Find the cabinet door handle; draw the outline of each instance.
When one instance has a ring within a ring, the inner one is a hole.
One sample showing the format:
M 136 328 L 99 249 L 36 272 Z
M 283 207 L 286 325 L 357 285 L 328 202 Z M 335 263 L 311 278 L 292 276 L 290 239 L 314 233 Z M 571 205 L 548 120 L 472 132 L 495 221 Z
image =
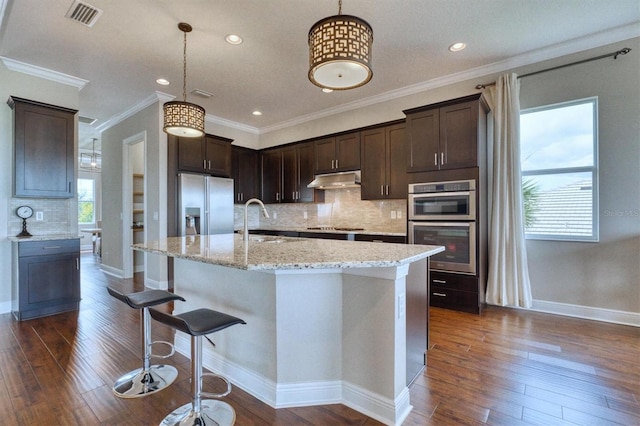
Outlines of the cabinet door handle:
M 43 250 L 49 250 L 58 249 L 62 247 L 60 246 L 42 246 Z
M 386 194 L 388 197 L 389 193 L 389 185 L 386 185 Z
M 437 153 L 434 153 L 434 165 L 437 166 L 438 164 L 438 158 Z
M 441 165 L 444 165 L 445 164 L 444 157 L 444 152 L 441 152 Z
M 446 284 L 446 280 L 433 279 L 433 282 L 436 283 L 442 284 Z
M 204 169 L 208 168 L 206 166 L 206 160 L 203 159 L 203 169 Z
M 335 161 L 335 168 L 338 169 L 339 165 L 338 166 L 339 161 L 337 158 Z
M 439 293 L 435 292 L 431 294 L 434 296 L 445 297 L 447 296 L 446 293 Z
M 208 169 L 211 169 L 211 162 L 212 161 L 208 160 Z
M 385 195 L 384 194 L 384 185 L 381 185 L 381 196 Z
M 244 194 L 242 193 L 240 193 L 240 201 L 243 201 L 244 199 Z
M 335 160 L 331 160 L 331 169 L 334 169 L 335 168 L 334 163 L 335 165 Z
M 80 270 L 80 267 L 79 258 L 76 258 L 76 269 L 79 270 Z
M 276 195 L 276 201 L 279 201 L 280 199 L 279 192 L 277 192 Z

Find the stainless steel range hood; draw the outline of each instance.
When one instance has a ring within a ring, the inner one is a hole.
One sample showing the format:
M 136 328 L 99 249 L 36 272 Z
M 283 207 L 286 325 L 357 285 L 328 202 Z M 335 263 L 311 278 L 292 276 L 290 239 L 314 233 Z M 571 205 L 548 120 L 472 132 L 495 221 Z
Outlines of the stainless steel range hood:
M 308 188 L 325 189 L 338 189 L 355 187 L 359 187 L 361 182 L 361 172 L 359 171 L 353 171 L 316 175 L 314 180 L 308 185 Z

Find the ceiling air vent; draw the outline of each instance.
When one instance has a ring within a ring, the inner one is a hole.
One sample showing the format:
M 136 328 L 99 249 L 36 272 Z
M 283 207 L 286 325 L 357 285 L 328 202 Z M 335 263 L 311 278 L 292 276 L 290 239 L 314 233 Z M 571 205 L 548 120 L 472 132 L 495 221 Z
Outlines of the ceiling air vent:
M 195 89 L 191 91 L 191 94 L 205 98 L 209 98 L 213 96 L 213 94 L 200 89 Z
M 97 120 L 97 118 L 93 118 L 89 117 L 79 116 L 78 119 L 79 122 L 85 124 L 89 125 L 93 125 Z
M 89 27 L 92 27 L 97 21 L 103 11 L 95 7 L 77 0 L 73 2 L 65 17 Z

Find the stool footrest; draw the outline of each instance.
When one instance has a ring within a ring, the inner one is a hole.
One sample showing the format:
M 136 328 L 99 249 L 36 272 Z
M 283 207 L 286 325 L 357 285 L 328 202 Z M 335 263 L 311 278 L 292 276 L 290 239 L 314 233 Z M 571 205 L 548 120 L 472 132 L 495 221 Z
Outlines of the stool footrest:
M 175 354 L 175 347 L 172 343 L 165 341 L 154 341 L 149 345 L 150 351 L 150 356 L 154 358 L 163 359 L 169 358 Z M 161 344 L 168 345 L 171 349 L 170 353 L 166 355 L 161 355 L 155 354 L 151 352 L 151 346 L 155 344 Z
M 201 373 L 201 381 L 206 377 L 213 377 L 218 378 L 225 382 L 227 386 L 226 392 L 222 393 L 213 393 L 201 391 L 201 396 L 204 397 L 217 398 L 221 398 L 226 396 L 230 394 L 232 389 L 231 383 L 223 376 L 217 374 L 211 373 Z

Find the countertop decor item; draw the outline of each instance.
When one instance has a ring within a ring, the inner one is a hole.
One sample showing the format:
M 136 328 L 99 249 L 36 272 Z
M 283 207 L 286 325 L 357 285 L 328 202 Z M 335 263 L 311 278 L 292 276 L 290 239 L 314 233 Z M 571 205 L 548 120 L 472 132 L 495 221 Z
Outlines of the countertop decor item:
M 204 135 L 204 128 L 205 110 L 198 105 L 187 102 L 186 87 L 186 65 L 187 33 L 192 31 L 191 25 L 181 22 L 177 26 L 184 34 L 183 69 L 183 101 L 173 101 L 167 102 L 163 105 L 164 115 L 164 125 L 163 129 L 166 133 L 182 137 L 200 137 Z
M 22 219 L 22 231 L 16 237 L 29 237 L 33 236 L 27 231 L 27 225 L 26 220 L 31 217 L 32 217 L 33 213 L 33 209 L 28 206 L 21 206 L 16 209 L 16 215 Z
M 357 88 L 369 82 L 373 75 L 371 67 L 371 52 L 373 40 L 373 31 L 371 27 L 366 21 L 351 15 L 342 15 L 342 0 L 339 0 L 339 8 L 338 15 L 327 17 L 315 23 L 309 32 L 308 38 L 309 50 L 309 67 L 308 78 L 315 85 L 325 89 L 342 90 Z

